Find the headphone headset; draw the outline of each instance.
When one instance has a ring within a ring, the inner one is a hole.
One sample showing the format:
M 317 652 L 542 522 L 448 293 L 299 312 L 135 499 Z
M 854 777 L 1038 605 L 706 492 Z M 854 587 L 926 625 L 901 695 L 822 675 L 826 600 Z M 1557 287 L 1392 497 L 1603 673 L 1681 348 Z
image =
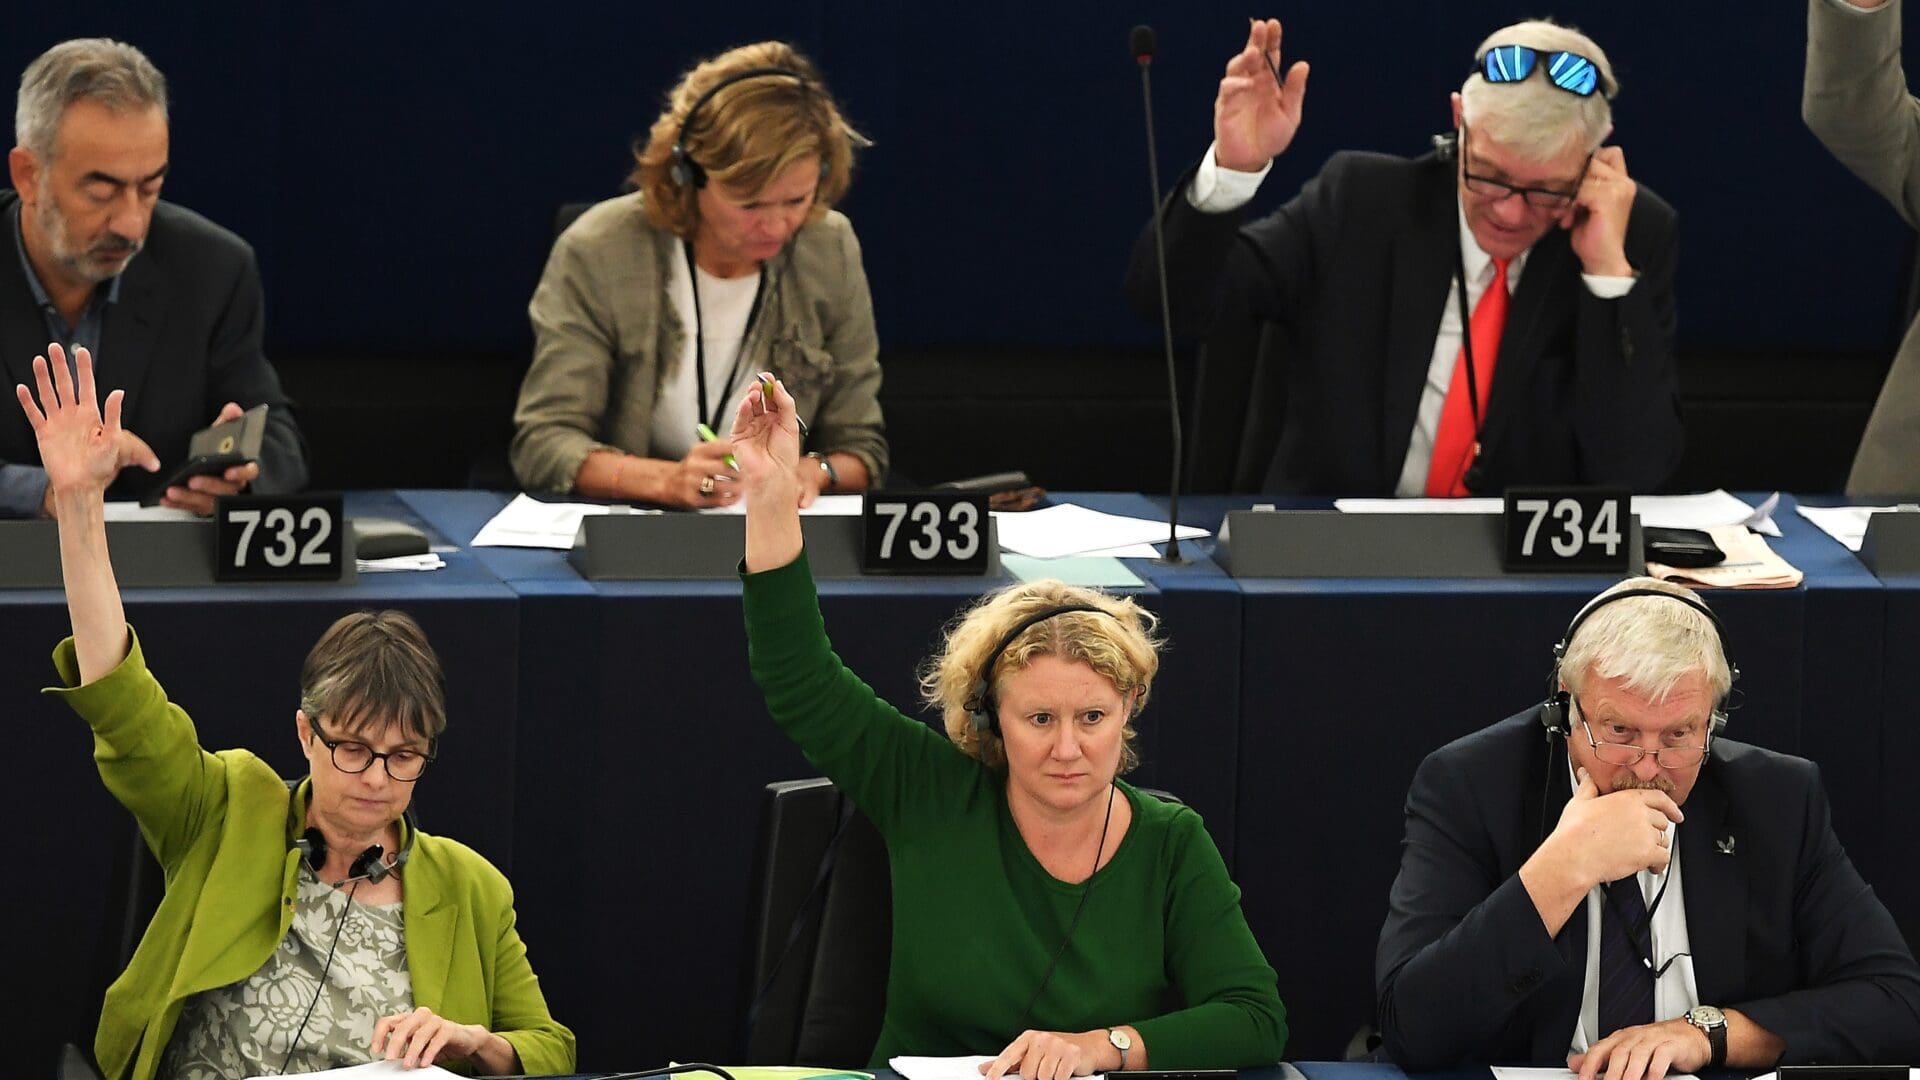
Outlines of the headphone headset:
M 1730 672 L 1730 685 L 1738 681 L 1741 672 L 1727 651 L 1724 627 L 1718 618 L 1702 601 L 1667 591 L 1643 587 L 1635 587 L 1601 595 L 1590 601 L 1572 620 L 1560 641 L 1553 646 L 1554 663 L 1549 678 L 1549 696 L 1541 706 L 1540 719 L 1549 739 L 1556 735 L 1566 739 L 1571 733 L 1570 693 L 1561 686 L 1561 665 L 1577 631 L 1597 610 L 1617 601 L 1640 596 L 1662 597 L 1689 607 L 1704 617 L 1712 627 L 1722 656 Z M 1714 702 L 1709 723 L 1709 737 L 1718 737 L 1727 724 L 1727 697 L 1721 697 Z
M 795 79 L 803 89 L 814 86 L 812 79 L 799 71 L 778 67 L 756 67 L 733 73 L 723 78 L 695 99 L 683 117 L 670 152 L 671 160 L 669 175 L 675 185 L 683 189 L 697 189 L 706 187 L 707 177 L 704 169 L 691 156 L 685 148 L 686 137 L 700 109 L 722 90 L 736 83 L 756 78 L 781 77 Z M 823 157 L 821 166 L 823 176 L 828 166 Z
M 348 877 L 329 883 L 336 888 L 362 879 L 375 886 L 402 869 L 410 857 L 418 831 L 418 825 L 411 806 L 402 812 L 407 828 L 403 830 L 403 844 L 390 863 L 383 861 L 384 848 L 376 843 L 363 851 L 351 862 Z M 324 836 L 317 828 L 309 827 L 293 845 L 318 879 L 329 849 Z M 297 790 L 300 780 L 287 781 L 290 794 Z
M 978 733 L 990 732 L 997 737 L 1001 735 L 996 703 L 992 693 L 992 680 L 999 658 L 1020 634 L 1038 623 L 1072 612 L 1096 612 L 1119 618 L 1101 608 L 1087 604 L 1069 604 L 1050 607 L 1028 616 L 1020 621 L 1001 638 L 988 655 L 981 668 L 980 673 L 964 706 L 968 712 L 972 730 Z

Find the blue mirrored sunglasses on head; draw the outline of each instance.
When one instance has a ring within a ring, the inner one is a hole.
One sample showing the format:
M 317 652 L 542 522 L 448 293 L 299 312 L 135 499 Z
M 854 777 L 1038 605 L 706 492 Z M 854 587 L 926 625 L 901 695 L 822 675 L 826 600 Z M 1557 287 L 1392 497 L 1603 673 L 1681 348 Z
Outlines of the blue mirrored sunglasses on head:
M 1476 61 L 1480 74 L 1490 83 L 1515 83 L 1525 80 L 1545 58 L 1544 74 L 1552 84 L 1570 93 L 1583 97 L 1592 95 L 1599 87 L 1599 70 L 1592 60 L 1574 53 L 1563 51 L 1544 51 L 1522 45 L 1499 45 L 1489 50 Z

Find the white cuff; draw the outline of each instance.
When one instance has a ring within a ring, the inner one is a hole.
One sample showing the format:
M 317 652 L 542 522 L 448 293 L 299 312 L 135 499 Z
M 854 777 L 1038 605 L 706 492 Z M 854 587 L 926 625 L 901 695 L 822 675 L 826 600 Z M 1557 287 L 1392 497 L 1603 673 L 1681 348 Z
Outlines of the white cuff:
M 1596 297 L 1602 299 L 1616 299 L 1627 295 L 1633 287 L 1637 279 L 1631 276 L 1598 275 L 1582 273 L 1582 278 L 1589 292 Z
M 1235 210 L 1249 202 L 1272 167 L 1271 160 L 1257 172 L 1242 172 L 1219 166 L 1215 160 L 1216 144 L 1210 144 L 1187 191 L 1187 199 L 1194 208 L 1206 213 L 1223 213 Z

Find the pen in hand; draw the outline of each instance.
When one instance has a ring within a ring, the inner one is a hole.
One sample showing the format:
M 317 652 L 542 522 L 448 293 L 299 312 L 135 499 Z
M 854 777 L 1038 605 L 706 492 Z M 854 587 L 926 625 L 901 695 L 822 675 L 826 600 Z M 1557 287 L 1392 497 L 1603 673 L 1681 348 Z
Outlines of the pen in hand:
M 697 432 L 702 442 L 713 442 L 719 440 L 717 435 L 705 422 L 699 422 L 696 427 Z M 738 472 L 739 466 L 735 457 L 729 452 L 723 459 L 728 468 Z
M 772 401 L 773 381 L 770 376 L 764 374 L 760 377 L 762 402 Z M 810 434 L 808 426 L 804 420 L 799 417 L 796 410 L 795 419 L 799 433 L 804 438 Z

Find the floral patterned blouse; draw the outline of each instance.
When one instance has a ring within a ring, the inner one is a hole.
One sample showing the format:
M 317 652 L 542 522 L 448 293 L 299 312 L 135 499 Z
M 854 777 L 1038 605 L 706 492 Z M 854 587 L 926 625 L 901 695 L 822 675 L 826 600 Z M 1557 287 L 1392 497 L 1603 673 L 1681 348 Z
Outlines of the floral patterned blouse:
M 305 865 L 301 867 L 294 917 L 286 937 L 259 970 L 244 980 L 195 995 L 186 1002 L 159 1075 L 170 1080 L 238 1080 L 245 1077 L 309 1072 L 370 1062 L 372 1029 L 380 1017 L 412 1009 L 411 980 L 407 962 L 401 901 L 385 905 L 349 904 L 349 893 L 319 882 Z M 301 1030 L 295 1053 L 283 1069 L 297 1027 Z

